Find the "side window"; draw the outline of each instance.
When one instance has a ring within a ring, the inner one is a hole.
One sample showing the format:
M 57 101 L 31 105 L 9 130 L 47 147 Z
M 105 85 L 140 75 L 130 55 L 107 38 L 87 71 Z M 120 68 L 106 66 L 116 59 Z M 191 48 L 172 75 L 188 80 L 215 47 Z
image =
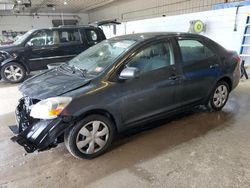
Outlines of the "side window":
M 40 30 L 42 31 L 37 31 L 27 43 L 29 46 L 40 47 L 49 45 L 53 45 L 54 44 L 53 39 L 53 32 L 50 30 Z
M 179 44 L 182 56 L 183 62 L 193 61 L 197 61 L 201 60 L 214 56 L 214 54 L 208 47 L 204 45 L 200 42 L 196 40 L 179 40 L 178 42 Z
M 97 31 L 92 29 L 86 29 L 85 31 L 87 39 L 89 42 L 94 43 L 100 41 L 100 38 Z
M 154 44 L 142 50 L 138 53 L 131 59 L 127 65 L 129 67 L 135 67 L 139 69 L 141 73 L 143 73 L 162 68 L 169 66 L 174 64 L 174 57 L 172 48 L 170 44 L 169 43 L 161 42 L 160 43 Z
M 59 34 L 59 39 L 60 43 L 71 43 L 73 42 L 78 43 L 82 42 L 80 40 L 80 36 L 78 30 L 79 29 L 69 29 L 67 30 L 58 30 Z

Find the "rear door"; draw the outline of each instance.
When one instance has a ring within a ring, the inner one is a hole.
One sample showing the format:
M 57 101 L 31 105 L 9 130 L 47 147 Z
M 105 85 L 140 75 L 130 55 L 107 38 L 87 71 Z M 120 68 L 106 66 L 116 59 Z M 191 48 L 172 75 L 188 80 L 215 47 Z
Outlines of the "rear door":
M 208 46 L 210 45 L 201 39 L 181 37 L 177 39 L 177 43 L 179 47 L 179 51 L 181 58 L 181 66 L 183 75 L 182 80 L 182 92 L 180 92 L 178 97 L 182 103 L 184 105 L 188 104 L 195 103 L 202 100 L 208 96 L 210 90 L 221 71 L 221 66 L 220 59 L 213 50 Z
M 140 74 L 139 79 L 127 80 L 121 84 L 122 92 L 122 100 L 123 102 L 121 106 L 124 124 L 132 124 L 150 117 L 164 113 L 173 109 L 176 107 L 175 98 L 175 92 L 177 87 L 180 87 L 180 83 L 177 77 L 178 77 L 179 72 L 176 66 L 174 57 L 173 48 L 170 42 L 166 40 L 160 40 L 162 41 L 157 41 L 146 46 L 139 50 L 130 58 L 126 64 L 126 66 L 131 67 L 135 67 L 140 70 Z
M 82 52 L 87 49 L 87 47 L 83 42 L 81 37 L 80 30 L 77 28 L 62 28 L 58 29 L 59 40 L 60 46 L 59 44 L 60 54 L 60 60 L 61 62 L 65 62 L 68 61 L 76 56 Z

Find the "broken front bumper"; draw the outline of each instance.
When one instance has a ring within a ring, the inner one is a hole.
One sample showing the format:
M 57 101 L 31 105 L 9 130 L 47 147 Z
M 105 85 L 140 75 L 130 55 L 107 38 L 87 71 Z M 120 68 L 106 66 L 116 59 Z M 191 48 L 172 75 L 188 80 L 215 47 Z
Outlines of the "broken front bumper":
M 20 133 L 16 136 L 12 137 L 11 140 L 18 143 L 19 144 L 24 147 L 25 150 L 29 153 L 33 152 L 36 150 L 42 151 L 43 150 L 50 149 L 51 147 L 55 147 L 57 144 L 57 139 L 64 131 L 68 126 L 68 124 L 64 124 L 62 120 L 60 119 L 56 119 L 52 121 L 47 121 L 43 120 L 36 122 L 38 123 L 33 124 Z
M 42 151 L 56 146 L 58 142 L 57 141 L 58 137 L 62 135 L 65 130 L 69 127 L 69 123 L 64 122 L 62 118 L 59 117 L 55 119 L 51 120 L 40 120 L 34 119 L 29 116 L 29 112 L 26 108 L 24 104 L 24 99 L 21 99 L 17 108 L 16 111 L 17 126 L 16 129 L 18 133 L 18 134 L 10 139 L 15 142 L 16 142 L 22 146 L 23 146 L 25 150 L 29 153 L 36 151 L 34 150 Z M 13 126 L 11 129 L 13 130 Z

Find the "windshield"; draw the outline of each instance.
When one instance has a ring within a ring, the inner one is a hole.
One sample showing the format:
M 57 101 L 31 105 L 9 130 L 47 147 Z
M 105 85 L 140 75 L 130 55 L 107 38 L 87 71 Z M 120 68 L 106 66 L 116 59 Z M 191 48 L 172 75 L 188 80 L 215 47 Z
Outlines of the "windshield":
M 106 40 L 88 49 L 77 56 L 70 61 L 69 62 L 69 66 L 73 66 L 84 71 L 85 73 L 89 74 L 93 74 L 95 75 L 100 73 L 104 70 L 110 65 L 114 63 L 116 59 L 131 47 L 136 41 L 132 40 L 126 40 L 114 41 Z
M 31 33 L 33 33 L 33 30 L 31 30 L 27 32 L 23 35 L 18 37 L 16 41 L 12 44 L 17 45 L 18 45 L 22 43 L 28 36 L 30 36 Z

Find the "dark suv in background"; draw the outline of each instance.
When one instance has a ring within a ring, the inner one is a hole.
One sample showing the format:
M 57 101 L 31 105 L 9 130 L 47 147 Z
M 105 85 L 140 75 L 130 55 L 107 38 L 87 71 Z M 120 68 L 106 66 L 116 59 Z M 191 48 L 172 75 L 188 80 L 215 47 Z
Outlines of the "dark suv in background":
M 71 59 L 77 55 L 91 46 L 101 41 L 106 39 L 102 29 L 97 26 L 86 25 L 88 26 L 62 26 L 54 28 L 43 29 L 39 29 L 31 30 L 22 36 L 11 45 L 8 45 L 0 47 L 0 68 L 1 74 L 0 79 L 13 83 L 21 82 L 25 79 L 26 75 L 33 71 L 44 69 L 46 69 L 48 64 L 61 62 L 65 62 Z

